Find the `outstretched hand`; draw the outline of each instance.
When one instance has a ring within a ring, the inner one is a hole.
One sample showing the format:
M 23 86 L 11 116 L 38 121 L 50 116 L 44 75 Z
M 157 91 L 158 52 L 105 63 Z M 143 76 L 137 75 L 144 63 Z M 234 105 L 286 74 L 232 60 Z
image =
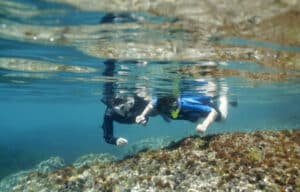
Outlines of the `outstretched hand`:
M 139 124 L 146 125 L 147 121 L 145 117 L 146 116 L 140 115 L 136 117 L 136 123 Z
M 118 146 L 122 146 L 128 143 L 127 139 L 123 138 L 118 138 L 116 142 L 117 147 Z

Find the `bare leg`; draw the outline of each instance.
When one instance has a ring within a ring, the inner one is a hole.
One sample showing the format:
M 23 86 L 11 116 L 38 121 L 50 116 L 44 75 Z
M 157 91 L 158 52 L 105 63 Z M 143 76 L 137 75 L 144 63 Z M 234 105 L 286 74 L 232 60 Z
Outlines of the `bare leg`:
M 217 114 L 218 115 L 216 110 L 214 109 L 211 110 L 211 111 L 203 122 L 202 124 L 198 124 L 196 128 L 197 131 L 200 132 L 205 132 L 206 130 L 212 122 L 215 122 L 213 121 L 217 118 Z
M 219 110 L 221 114 L 221 120 L 225 120 L 227 118 L 228 110 L 228 101 L 226 96 L 221 96 L 219 99 Z

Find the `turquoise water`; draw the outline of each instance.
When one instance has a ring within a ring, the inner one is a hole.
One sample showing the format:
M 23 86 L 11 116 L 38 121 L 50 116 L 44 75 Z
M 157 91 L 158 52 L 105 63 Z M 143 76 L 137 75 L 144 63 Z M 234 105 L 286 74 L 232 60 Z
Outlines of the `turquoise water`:
M 300 128 L 299 107 L 300 86 L 299 81 L 299 69 L 284 69 L 267 67 L 257 62 L 240 59 L 224 60 L 210 55 L 210 47 L 216 44 L 231 45 L 252 48 L 265 48 L 277 51 L 285 51 L 299 54 L 300 46 L 293 46 L 257 41 L 236 37 L 226 37 L 213 41 L 204 38 L 199 40 L 208 48 L 199 52 L 184 52 L 193 46 L 194 40 L 190 32 L 175 25 L 180 19 L 176 17 L 157 15 L 143 11 L 125 11 L 103 10 L 99 11 L 79 9 L 73 5 L 56 1 L 45 1 L 39 0 L 23 1 L 19 0 L 9 1 L 0 1 L 0 109 L 0 178 L 12 173 L 29 168 L 41 161 L 53 156 L 61 156 L 68 164 L 84 154 L 95 153 L 110 153 L 120 158 L 129 154 L 136 143 L 150 140 L 152 145 L 156 145 L 164 140 L 174 140 L 195 134 L 195 124 L 184 121 L 175 121 L 167 123 L 160 117 L 151 118 L 147 126 L 115 124 L 115 135 L 127 138 L 129 142 L 126 147 L 118 147 L 106 144 L 103 139 L 101 127 L 105 106 L 100 100 L 103 96 L 103 86 L 108 82 L 113 82 L 115 93 L 129 95 L 142 92 L 151 95 L 176 94 L 186 92 L 197 94 L 199 90 L 211 91 L 199 82 L 204 81 L 210 82 L 219 87 L 213 91 L 216 96 L 227 96 L 228 100 L 239 103 L 236 107 L 229 106 L 226 122 L 212 124 L 205 134 L 210 134 L 239 131 L 296 129 Z M 210 74 L 214 70 L 213 66 L 222 69 L 246 71 L 252 73 L 264 72 L 275 75 L 281 72 L 298 74 L 297 78 L 288 78 L 282 81 L 248 80 L 243 73 L 232 75 L 223 74 L 215 76 Z M 114 58 L 116 67 L 112 76 L 103 76 L 105 68 L 104 62 Z M 194 65 L 204 69 L 195 77 L 189 73 L 180 72 L 182 68 L 191 69 Z

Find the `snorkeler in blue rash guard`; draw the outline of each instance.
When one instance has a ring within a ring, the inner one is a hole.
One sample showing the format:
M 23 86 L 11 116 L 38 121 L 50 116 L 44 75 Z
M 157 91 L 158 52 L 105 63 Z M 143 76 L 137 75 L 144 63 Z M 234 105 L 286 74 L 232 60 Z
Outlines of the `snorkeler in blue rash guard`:
M 224 95 L 219 98 L 219 107 L 217 108 L 213 102 L 213 97 L 207 95 L 189 96 L 185 95 L 177 98 L 172 96 L 168 96 L 160 98 L 155 98 L 148 104 L 144 110 L 136 119 L 136 123 L 143 124 L 147 123 L 147 114 L 152 112 L 154 110 L 159 114 L 167 118 L 175 120 L 187 120 L 193 122 L 198 122 L 198 119 L 205 118 L 205 120 L 197 125 L 196 130 L 199 132 L 204 132 L 209 126 L 212 122 L 216 121 L 225 120 L 227 116 L 227 99 Z

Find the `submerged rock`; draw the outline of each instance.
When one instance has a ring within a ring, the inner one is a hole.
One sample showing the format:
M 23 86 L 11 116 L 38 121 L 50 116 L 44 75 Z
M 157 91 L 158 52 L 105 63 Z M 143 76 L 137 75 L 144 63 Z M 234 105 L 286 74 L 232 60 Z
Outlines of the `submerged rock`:
M 37 165 L 35 169 L 34 170 L 41 173 L 45 174 L 51 171 L 61 168 L 65 166 L 64 160 L 62 158 L 58 157 L 51 157 L 50 159 L 43 161 Z
M 43 174 L 37 172 L 23 175 L 11 190 L 16 192 L 21 191 L 246 191 L 299 191 L 300 187 L 300 130 L 291 130 L 287 131 L 268 131 L 244 133 L 233 133 L 202 137 L 195 136 L 183 139 L 165 148 L 161 149 L 141 152 L 135 155 L 126 158 L 122 160 L 103 163 L 97 162 L 83 166 L 78 167 L 70 166 Z
M 107 153 L 102 153 L 104 154 L 89 154 L 82 156 L 73 163 L 74 166 L 76 167 L 80 167 L 89 165 L 95 163 L 105 163 L 115 161 L 116 159 L 117 158 L 112 155 Z
M 125 154 L 126 156 L 133 155 L 139 152 L 144 151 L 158 149 L 165 147 L 170 144 L 173 140 L 172 137 L 157 137 L 155 138 L 154 137 L 150 138 L 144 139 L 138 142 L 134 143 L 131 145 L 129 145 L 129 148 L 126 154 Z
M 37 165 L 37 166 L 32 169 L 26 171 L 22 171 L 15 174 L 13 174 L 1 180 L 0 185 L 0 191 L 11 191 L 14 186 L 15 186 L 25 178 L 29 175 L 34 174 L 40 175 L 45 174 L 46 174 L 51 171 L 62 168 L 65 166 L 64 160 L 62 158 L 58 157 L 52 157 L 47 160 L 43 161 Z

